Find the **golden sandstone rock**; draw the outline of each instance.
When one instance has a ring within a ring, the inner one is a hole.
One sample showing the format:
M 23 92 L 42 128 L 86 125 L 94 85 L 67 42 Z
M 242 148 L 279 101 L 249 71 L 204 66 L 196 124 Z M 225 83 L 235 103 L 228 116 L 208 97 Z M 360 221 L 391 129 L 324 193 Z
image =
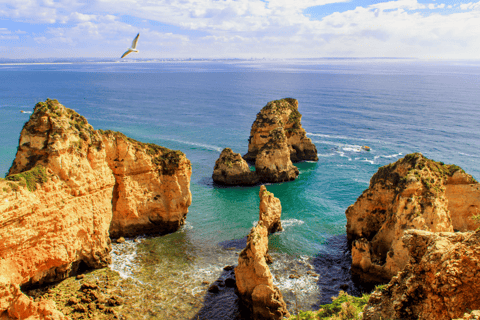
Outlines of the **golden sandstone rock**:
M 290 160 L 294 162 L 305 160 L 317 161 L 318 159 L 316 147 L 306 135 L 306 131 L 301 127 L 301 115 L 298 110 L 298 100 L 289 98 L 279 100 L 275 100 L 267 103 L 258 114 L 252 126 L 249 140 L 248 153 L 243 156 L 248 161 L 255 161 L 257 155 L 265 144 L 270 140 L 269 136 L 272 130 L 281 128 L 285 131 L 287 145 L 290 152 Z
M 264 185 L 260 186 L 259 198 L 260 196 L 259 217 L 259 221 L 262 221 L 262 224 L 266 227 L 269 234 L 271 234 L 278 231 L 282 231 L 283 229 L 281 225 L 281 215 L 282 209 L 280 200 L 274 196 L 274 194 L 268 191 Z
M 455 318 L 476 319 L 480 313 L 475 311 L 468 315 L 463 315 L 470 310 L 480 309 L 480 284 L 478 280 L 480 276 L 480 231 L 459 233 L 433 232 L 418 230 L 406 230 L 403 239 L 403 243 L 411 256 L 409 264 L 391 280 L 389 284 L 372 294 L 364 311 L 364 320 L 391 319 L 449 320 Z
M 268 249 L 268 231 L 261 220 L 250 232 L 247 238 L 247 247 L 239 254 L 238 265 L 235 269 L 236 284 L 239 296 L 242 302 L 251 312 L 252 319 L 273 319 L 277 320 L 289 316 L 282 294 L 277 287 L 273 285 L 272 275 L 265 259 Z
M 259 182 L 258 177 L 254 171 L 251 171 L 249 166 L 239 153 L 235 153 L 229 148 L 225 148 L 221 153 L 215 164 L 214 170 L 212 178 L 217 184 L 232 185 L 253 185 Z
M 31 117 L 22 130 L 16 157 L 6 178 L 0 180 L 0 318 L 5 315 L 15 319 L 24 319 L 28 313 L 41 319 L 46 313 L 60 314 L 54 310 L 50 313 L 51 303 L 41 304 L 34 303 L 17 289 L 19 285 L 57 281 L 75 273 L 81 264 L 91 268 L 105 267 L 110 263 L 110 235 L 117 236 L 142 233 L 175 231 L 183 222 L 191 201 L 189 186 L 191 173 L 190 163 L 183 153 L 150 144 L 144 144 L 114 132 L 95 131 L 83 117 L 54 100 L 48 100 L 44 103 L 38 103 Z
M 215 183 L 230 185 L 252 185 L 259 182 L 263 183 L 268 182 L 274 183 L 295 180 L 299 173 L 298 168 L 293 165 L 292 161 L 297 162 L 305 160 L 318 160 L 316 147 L 306 135 L 306 131 L 301 126 L 301 115 L 298 111 L 298 100 L 289 98 L 269 102 L 258 114 L 252 126 L 249 140 L 248 153 L 243 156 L 245 160 L 255 163 L 255 172 L 250 172 L 247 162 L 239 159 L 239 155 L 235 153 L 229 148 L 225 148 L 216 162 L 212 177 Z
M 370 187 L 346 210 L 347 222 L 347 235 L 352 244 L 352 270 L 361 274 L 363 278 L 375 281 L 383 281 L 388 280 L 404 268 L 410 259 L 410 252 L 403 246 L 402 237 L 405 231 L 409 229 L 415 229 L 436 232 L 445 232 L 474 230 L 480 225 L 472 220 L 472 213 L 480 208 L 480 186 L 470 175 L 466 174 L 456 165 L 447 165 L 427 159 L 422 155 L 417 153 L 408 155 L 394 163 L 380 168 L 370 181 Z
M 260 200 L 260 218 L 258 224 L 252 228 L 247 238 L 247 247 L 239 254 L 238 265 L 235 269 L 236 285 L 239 296 L 243 304 L 248 308 L 253 319 L 281 319 L 289 316 L 282 294 L 277 287 L 273 285 L 273 278 L 269 268 L 267 259 L 271 259 L 268 253 L 268 234 L 282 230 L 280 221 L 281 217 L 281 207 L 280 200 L 267 191 L 265 186 L 261 185 L 259 194 Z
M 268 136 L 268 142 L 261 147 L 256 157 L 255 166 L 257 175 L 258 175 L 261 182 L 273 182 L 271 183 L 295 180 L 299 173 L 298 168 L 293 165 L 290 159 L 290 154 L 285 133 L 283 128 L 276 128 L 271 131 Z

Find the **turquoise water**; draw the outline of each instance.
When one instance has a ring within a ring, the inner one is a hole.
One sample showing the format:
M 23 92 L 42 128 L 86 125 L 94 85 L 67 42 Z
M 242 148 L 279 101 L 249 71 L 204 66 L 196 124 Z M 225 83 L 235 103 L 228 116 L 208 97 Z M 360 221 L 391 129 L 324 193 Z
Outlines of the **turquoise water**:
M 281 255 L 314 259 L 339 253 L 340 247 L 331 245 L 332 241 L 345 234 L 345 211 L 368 186 L 370 177 L 382 166 L 412 152 L 421 152 L 431 159 L 459 165 L 478 180 L 480 171 L 480 62 L 430 62 L 411 60 L 326 59 L 286 61 L 222 61 L 107 63 L 79 63 L 56 65 L 0 65 L 0 173 L 6 173 L 14 158 L 21 128 L 29 116 L 19 110 L 31 111 L 36 102 L 52 98 L 84 115 L 95 129 L 118 130 L 135 139 L 183 151 L 192 162 L 193 170 L 191 185 L 193 201 L 188 214 L 186 227 L 181 231 L 189 242 L 215 246 L 244 238 L 258 218 L 258 186 L 223 188 L 213 185 L 211 176 L 215 162 L 224 146 L 242 154 L 246 153 L 250 128 L 258 111 L 269 101 L 287 97 L 298 98 L 303 126 L 318 149 L 319 161 L 299 163 L 300 175 L 296 181 L 266 186 L 283 204 L 282 218 L 285 231 L 270 237 L 270 250 Z M 364 145 L 371 147 L 370 153 L 360 149 Z

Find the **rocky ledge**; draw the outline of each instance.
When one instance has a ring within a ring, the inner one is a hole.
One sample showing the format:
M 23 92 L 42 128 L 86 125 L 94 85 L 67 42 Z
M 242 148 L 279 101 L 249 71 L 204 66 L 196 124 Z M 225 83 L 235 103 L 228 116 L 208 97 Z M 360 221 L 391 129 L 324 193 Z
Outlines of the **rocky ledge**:
M 364 320 L 389 319 L 418 319 L 423 320 L 432 319 L 445 320 L 463 317 L 466 312 L 480 308 L 480 284 L 478 280 L 480 276 L 480 231 L 460 233 L 436 233 L 418 230 L 406 230 L 402 242 L 411 257 L 408 265 L 390 281 L 388 285 L 372 294 L 365 309 Z M 477 319 L 480 312 L 476 311 L 477 316 L 465 315 L 465 319 Z
M 76 273 L 79 268 L 100 268 L 110 263 L 110 237 L 153 232 L 171 232 L 177 230 L 184 222 L 191 200 L 190 186 L 191 167 L 190 162 L 183 153 L 151 144 L 140 143 L 117 132 L 94 130 L 84 117 L 54 100 L 48 100 L 36 105 L 33 113 L 21 132 L 17 154 L 6 178 L 0 180 L 0 233 L 2 237 L 0 244 L 0 318 L 26 319 L 30 316 L 62 319 L 63 315 L 55 309 L 54 303 L 50 301 L 33 301 L 23 294 L 20 288 L 59 280 Z
M 374 281 L 388 281 L 406 266 L 412 257 L 410 251 L 403 245 L 402 238 L 406 230 L 413 229 L 436 232 L 446 232 L 475 230 L 480 224 L 472 219 L 480 210 L 480 184 L 456 165 L 448 165 L 425 158 L 421 153 L 407 155 L 396 162 L 380 168 L 371 179 L 369 188 L 346 210 L 348 239 L 352 244 L 352 271 L 360 274 L 362 278 Z

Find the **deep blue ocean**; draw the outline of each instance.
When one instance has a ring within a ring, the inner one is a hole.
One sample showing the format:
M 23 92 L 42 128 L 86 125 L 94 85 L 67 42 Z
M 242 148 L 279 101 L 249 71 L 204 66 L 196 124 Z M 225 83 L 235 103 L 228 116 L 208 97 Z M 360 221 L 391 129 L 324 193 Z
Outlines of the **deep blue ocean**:
M 249 230 L 258 219 L 259 187 L 219 187 L 214 185 L 211 178 L 215 161 L 223 148 L 228 147 L 244 155 L 247 151 L 250 128 L 257 114 L 268 101 L 289 97 L 298 99 L 303 127 L 317 147 L 319 161 L 298 163 L 300 175 L 294 182 L 266 185 L 281 200 L 284 231 L 270 237 L 270 249 L 284 264 L 271 267 L 279 270 L 279 280 L 285 264 L 292 263 L 297 266 L 311 264 L 321 277 L 303 287 L 309 281 L 280 285 L 288 299 L 288 290 L 317 291 L 311 300 L 306 299 L 303 308 L 312 308 L 329 297 L 325 292 L 338 292 L 341 283 L 348 284 L 348 291 L 358 293 L 348 277 L 348 254 L 345 250 L 345 211 L 368 186 L 370 178 L 379 167 L 395 161 L 409 153 L 420 152 L 430 159 L 459 165 L 478 180 L 480 175 L 480 61 L 428 61 L 391 59 L 320 59 L 315 60 L 257 61 L 228 60 L 222 61 L 171 61 L 145 62 L 0 65 L 0 176 L 5 175 L 14 159 L 20 132 L 29 115 L 19 110 L 32 111 L 35 103 L 52 98 L 83 115 L 95 129 L 112 129 L 143 142 L 151 142 L 173 149 L 183 151 L 192 162 L 193 171 L 191 185 L 193 199 L 184 228 L 175 234 L 162 237 L 148 237 L 136 242 L 132 238 L 129 259 L 117 256 L 113 267 L 144 284 L 152 275 L 141 281 L 141 270 L 146 270 L 138 251 L 147 248 L 151 254 L 163 254 L 181 249 L 180 255 L 191 257 L 203 266 L 193 266 L 197 270 L 205 268 L 203 276 L 215 280 L 226 276 L 209 265 L 235 263 L 234 248 L 240 249 Z M 197 315 L 206 319 L 234 319 L 235 308 L 234 303 L 222 314 L 205 316 L 205 307 Z M 153 318 L 169 318 L 168 311 L 163 316 L 159 310 Z M 207 293 L 204 301 L 216 304 Z M 365 145 L 371 148 L 370 153 L 360 148 Z

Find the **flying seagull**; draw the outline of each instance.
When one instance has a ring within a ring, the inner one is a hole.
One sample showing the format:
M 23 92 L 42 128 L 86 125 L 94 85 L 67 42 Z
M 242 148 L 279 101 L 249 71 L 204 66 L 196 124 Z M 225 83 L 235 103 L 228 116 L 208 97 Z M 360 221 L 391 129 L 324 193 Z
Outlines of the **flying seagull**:
M 139 32 L 132 42 L 132 44 L 130 48 L 120 57 L 123 58 L 132 52 L 136 52 L 137 53 L 139 52 L 136 48 L 139 36 Z

